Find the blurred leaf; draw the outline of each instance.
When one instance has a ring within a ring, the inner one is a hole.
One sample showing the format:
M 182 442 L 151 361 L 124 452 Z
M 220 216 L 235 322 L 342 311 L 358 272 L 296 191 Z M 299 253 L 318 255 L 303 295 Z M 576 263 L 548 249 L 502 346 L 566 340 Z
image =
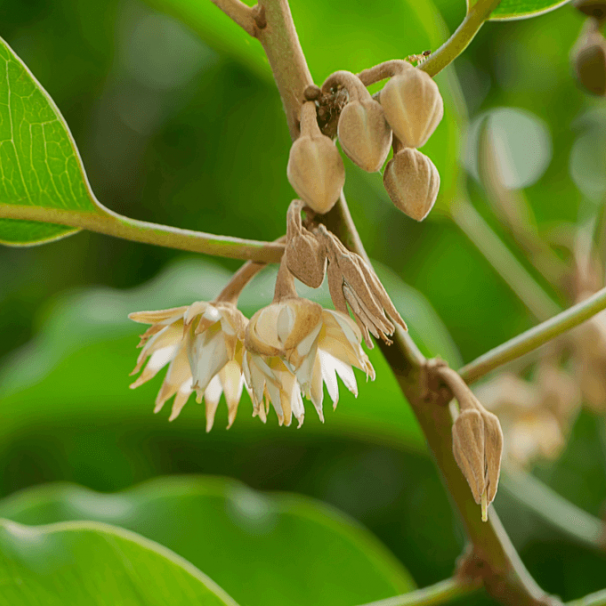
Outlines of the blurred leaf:
M 490 20 L 513 20 L 529 18 L 541 15 L 557 8 L 569 2 L 569 0 L 501 0 L 500 4 L 491 14 Z M 476 4 L 478 0 L 467 0 L 468 11 L 472 5 Z
M 190 564 L 165 548 L 130 532 L 96 523 L 66 523 L 34 528 L 3 520 L 0 524 L 0 603 L 4 606 L 88 606 L 92 604 L 119 604 L 123 606 L 182 604 L 197 604 L 205 606 L 235 605 L 234 601 L 208 578 Z
M 94 520 L 123 527 L 165 545 L 207 573 L 240 602 L 249 606 L 309 606 L 353 606 L 413 590 L 414 586 L 407 572 L 386 548 L 366 530 L 336 511 L 308 498 L 294 495 L 267 495 L 256 492 L 234 480 L 209 477 L 159 478 L 118 494 L 102 494 L 74 485 L 51 485 L 30 489 L 0 502 L 0 515 L 26 524 L 41 524 L 78 519 Z
M 1 177 L 0 184 L 0 205 L 39 206 L 50 209 L 69 210 L 102 214 L 91 191 L 74 141 L 64 120 L 54 102 L 4 40 L 0 39 L 0 71 L 6 75 L 0 82 L 0 140 L 3 144 L 0 148 Z M 37 222 L 0 219 L 0 243 L 11 245 L 28 245 L 51 241 L 78 231 L 70 227 Z

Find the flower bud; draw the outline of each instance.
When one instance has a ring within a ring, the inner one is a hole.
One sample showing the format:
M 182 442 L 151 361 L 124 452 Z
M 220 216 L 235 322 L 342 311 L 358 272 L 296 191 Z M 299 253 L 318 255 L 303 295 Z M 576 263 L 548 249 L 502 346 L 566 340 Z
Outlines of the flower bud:
M 389 153 L 392 140 L 392 131 L 385 119 L 384 111 L 381 105 L 369 96 L 369 100 L 360 102 L 356 100 L 349 102 L 341 113 L 338 124 L 338 136 L 343 150 L 350 159 L 367 172 L 375 172 L 381 169 Z
M 341 194 L 345 178 L 345 171 L 342 159 L 335 145 L 331 139 L 322 134 L 317 124 L 315 104 L 307 101 L 303 106 L 301 125 L 301 136 L 292 144 L 287 169 L 287 176 L 292 186 L 305 203 L 317 213 L 324 214 L 332 208 Z
M 324 280 L 327 262 L 324 248 L 315 236 L 303 226 L 300 214 L 304 204 L 301 200 L 294 200 L 289 207 L 287 215 L 287 238 L 284 256 L 287 268 L 292 275 L 311 288 L 319 288 Z
M 480 504 L 481 496 L 485 489 L 484 468 L 485 464 L 484 453 L 484 425 L 482 417 L 479 411 L 471 409 L 462 412 L 456 420 L 452 428 L 453 442 L 453 452 L 456 462 L 467 480 L 476 503 Z
M 412 218 L 418 221 L 423 220 L 430 211 L 436 200 L 440 184 L 439 174 L 431 159 L 415 149 L 405 148 L 393 156 L 392 160 L 387 164 L 383 179 L 385 188 L 390 198 L 399 209 Z
M 380 102 L 385 112 L 386 119 L 397 137 L 405 147 L 417 148 L 423 146 L 434 131 L 443 116 L 443 101 L 436 84 L 428 74 L 418 69 L 408 69 L 390 79 L 381 91 L 380 96 Z
M 602 96 L 606 96 L 606 42 L 598 30 L 592 28 L 588 33 L 580 38 L 572 53 L 573 63 L 577 78 L 580 84 L 591 93 Z

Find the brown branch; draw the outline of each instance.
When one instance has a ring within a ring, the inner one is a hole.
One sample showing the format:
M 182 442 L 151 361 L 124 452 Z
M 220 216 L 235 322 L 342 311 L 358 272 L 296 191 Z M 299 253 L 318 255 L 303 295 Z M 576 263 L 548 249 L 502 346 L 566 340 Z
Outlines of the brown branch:
M 545 594 L 529 575 L 510 541 L 493 509 L 487 523 L 483 523 L 466 481 L 457 465 L 452 452 L 452 419 L 445 401 L 436 403 L 427 401 L 425 360 L 408 334 L 398 331 L 392 345 L 379 344 L 420 424 L 448 489 L 462 518 L 473 547 L 465 562 L 465 577 L 472 579 L 482 579 L 488 591 L 504 603 L 519 606 L 546 606 L 560 603 Z M 306 87 L 312 83 L 286 0 L 261 0 L 267 23 L 259 37 L 267 53 L 282 99 L 293 140 L 298 136 L 297 120 Z M 325 217 L 325 221 L 350 249 L 367 259 L 366 253 L 350 215 L 345 199 L 342 195 L 336 206 Z

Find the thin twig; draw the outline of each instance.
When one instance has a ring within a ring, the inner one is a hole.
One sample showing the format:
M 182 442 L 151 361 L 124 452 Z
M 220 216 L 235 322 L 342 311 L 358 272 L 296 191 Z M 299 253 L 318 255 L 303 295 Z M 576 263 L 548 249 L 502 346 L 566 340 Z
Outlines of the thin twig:
M 486 222 L 469 201 L 462 197 L 451 204 L 451 216 L 456 225 L 463 231 L 510 287 L 534 316 L 541 321 L 548 319 L 559 312 L 560 308 L 546 293 Z
M 214 4 L 250 35 L 256 38 L 257 32 L 257 26 L 254 17 L 253 9 L 239 0 L 211 0 Z
M 431 54 L 429 58 L 418 67 L 426 72 L 433 77 L 448 65 L 465 50 L 494 9 L 499 5 L 501 0 L 478 0 L 472 7 L 461 24 L 453 34 L 438 50 Z
M 448 604 L 453 601 L 459 598 L 472 595 L 480 592 L 480 587 L 476 584 L 463 583 L 460 579 L 452 578 L 440 582 L 431 586 L 405 594 L 377 601 L 363 605 L 366 606 L 435 606 Z
M 268 263 L 278 263 L 284 251 L 284 244 L 243 239 L 227 236 L 221 236 L 150 223 L 122 216 L 99 205 L 101 212 L 79 211 L 24 205 L 0 204 L 0 219 L 16 219 L 57 224 L 96 232 L 133 241 L 216 256 Z
M 493 349 L 460 369 L 459 373 L 468 384 L 474 381 L 502 365 L 534 350 L 571 329 L 581 324 L 606 308 L 606 289 L 605 287 L 587 299 L 577 304 L 548 320 Z
M 507 491 L 513 498 L 526 506 L 546 522 L 579 543 L 601 551 L 606 551 L 606 524 L 596 517 L 579 508 L 544 484 L 534 476 L 523 471 L 510 468 L 503 470 L 501 481 L 501 489 Z

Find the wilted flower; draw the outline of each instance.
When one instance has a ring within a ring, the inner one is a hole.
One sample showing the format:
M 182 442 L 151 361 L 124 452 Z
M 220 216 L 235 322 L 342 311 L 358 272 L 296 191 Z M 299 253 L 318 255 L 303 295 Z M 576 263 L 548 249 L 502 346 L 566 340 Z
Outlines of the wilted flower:
M 130 388 L 135 388 L 151 379 L 168 364 L 168 370 L 156 400 L 155 412 L 160 411 L 166 401 L 175 396 L 169 421 L 177 417 L 193 391 L 197 393 L 198 402 L 205 400 L 206 407 L 207 431 L 211 430 L 221 393 L 225 394 L 228 407 L 229 427 L 233 423 L 243 387 L 242 362 L 243 349 L 242 338 L 247 321 L 232 303 L 218 301 L 213 303 L 197 302 L 189 306 L 149 312 L 138 312 L 128 315 L 133 321 L 152 325 L 143 335 L 139 346 L 143 347 L 134 370 L 131 374 L 137 374 L 143 367 L 143 372 Z

